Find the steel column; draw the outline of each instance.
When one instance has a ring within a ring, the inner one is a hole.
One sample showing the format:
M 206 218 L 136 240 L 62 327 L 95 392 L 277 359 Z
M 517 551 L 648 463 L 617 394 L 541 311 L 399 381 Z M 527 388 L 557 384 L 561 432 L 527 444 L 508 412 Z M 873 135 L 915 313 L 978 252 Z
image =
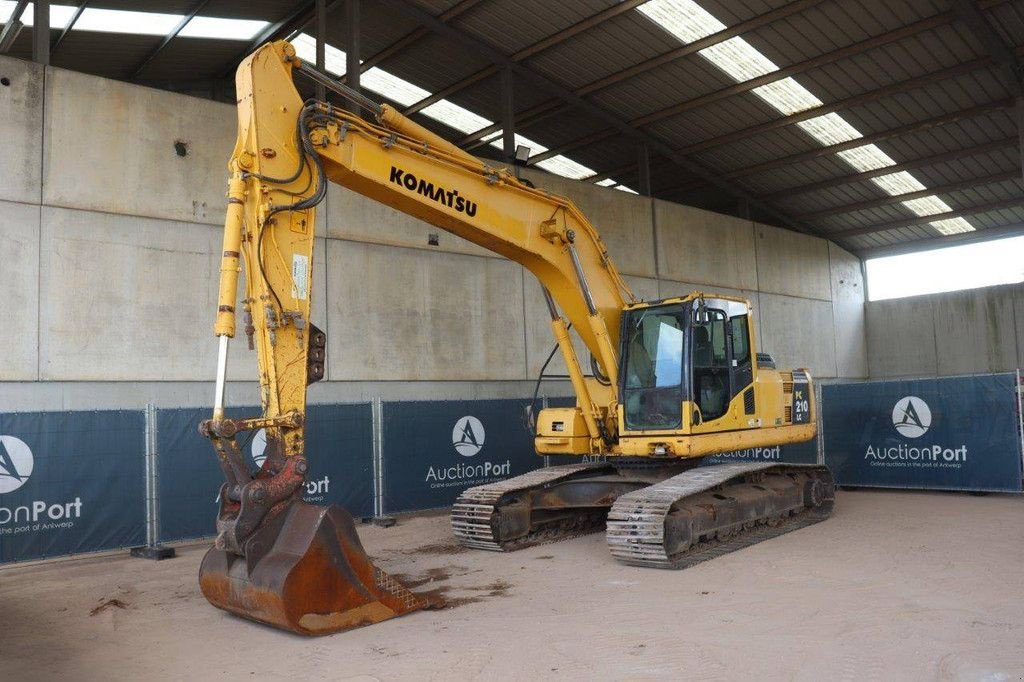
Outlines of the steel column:
M 33 62 L 48 66 L 50 57 L 50 0 L 34 0 L 33 5 L 32 58 Z
M 651 188 L 650 154 L 648 145 L 641 143 L 637 147 L 638 155 L 638 185 L 637 190 L 639 194 L 648 197 L 652 195 Z
M 326 74 L 325 59 L 325 51 L 327 36 L 327 23 L 326 0 L 315 0 L 315 57 L 317 70 Z M 315 90 L 315 96 L 318 101 L 326 101 L 326 90 L 323 84 L 317 82 Z
M 361 49 L 361 23 L 360 0 L 346 0 L 346 13 L 345 17 L 346 31 L 346 69 L 345 82 L 353 90 L 360 93 L 360 79 L 361 69 L 359 56 Z M 361 115 L 361 108 L 353 103 L 351 111 L 357 116 Z
M 504 161 L 510 163 L 514 162 L 516 149 L 515 136 L 514 101 L 514 76 L 511 70 L 507 68 L 502 70 L 501 91 L 502 104 L 501 108 L 503 129 L 502 142 Z

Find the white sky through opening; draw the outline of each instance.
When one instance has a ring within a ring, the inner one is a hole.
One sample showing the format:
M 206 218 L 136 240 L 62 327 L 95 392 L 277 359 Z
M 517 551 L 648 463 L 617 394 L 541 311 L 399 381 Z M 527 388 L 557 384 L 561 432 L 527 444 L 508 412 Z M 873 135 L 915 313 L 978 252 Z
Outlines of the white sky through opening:
M 1010 238 L 866 260 L 869 300 L 879 300 L 1020 282 L 1024 281 L 1024 236 Z

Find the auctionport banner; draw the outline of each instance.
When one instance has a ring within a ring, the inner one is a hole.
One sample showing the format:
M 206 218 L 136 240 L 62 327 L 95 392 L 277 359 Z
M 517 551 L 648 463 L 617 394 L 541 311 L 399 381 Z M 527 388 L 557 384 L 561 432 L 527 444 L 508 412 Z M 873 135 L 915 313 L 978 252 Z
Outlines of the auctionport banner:
M 705 458 L 702 463 L 706 465 L 717 464 L 738 461 L 790 463 L 788 464 L 816 464 L 818 460 L 817 445 L 818 441 L 816 437 L 808 442 L 745 449 L 721 454 Z
M 210 416 L 210 408 L 159 409 L 157 431 L 159 519 L 159 541 L 168 541 L 214 536 L 219 490 L 224 480 L 212 443 L 197 432 L 199 423 Z M 355 517 L 370 516 L 373 512 L 372 413 L 370 403 L 359 404 L 309 405 L 307 412 L 306 437 L 306 455 L 310 466 L 304 499 L 311 504 L 339 504 Z M 263 431 L 239 434 L 239 443 L 254 472 L 262 462 L 266 441 Z M 252 407 L 227 409 L 227 416 L 234 418 L 258 416 L 261 409 Z
M 142 544 L 145 539 L 145 417 L 142 411 L 83 411 L 71 412 L 0 414 L 0 562 L 17 561 L 112 549 Z
M 383 506 L 386 513 L 438 508 L 451 505 L 462 491 L 467 488 L 508 478 L 542 466 L 545 460 L 534 453 L 533 434 L 526 428 L 524 410 L 528 400 L 499 400 L 384 402 L 383 407 Z
M 823 387 L 824 456 L 839 484 L 858 486 L 953 490 L 1018 492 L 1022 491 L 1021 448 L 1015 374 L 1002 374 L 965 377 L 890 381 L 827 385 Z

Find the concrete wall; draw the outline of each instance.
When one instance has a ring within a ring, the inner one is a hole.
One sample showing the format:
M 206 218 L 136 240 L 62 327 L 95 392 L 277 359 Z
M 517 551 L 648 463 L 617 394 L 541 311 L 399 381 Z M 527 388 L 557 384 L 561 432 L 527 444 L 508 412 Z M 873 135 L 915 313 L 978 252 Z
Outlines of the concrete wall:
M 8 333 L 0 362 L 0 410 L 61 409 L 210 403 L 216 346 L 212 329 L 228 158 L 235 136 L 235 111 L 231 106 L 0 57 L 0 73 L 12 82 L 0 92 L 0 160 L 5 170 L 0 189 L 0 314 Z M 521 267 L 456 237 L 335 186 L 318 212 L 313 320 L 329 332 L 327 380 L 310 389 L 313 401 L 419 398 L 477 398 L 525 396 L 553 344 L 539 286 Z M 762 349 L 774 353 L 783 365 L 808 366 L 820 378 L 866 376 L 862 285 L 859 260 L 825 241 L 734 218 L 541 174 L 530 174 L 537 184 L 572 197 L 595 223 L 630 286 L 642 298 L 653 299 L 700 289 L 744 293 L 757 308 Z M 242 340 L 231 347 L 229 401 L 255 402 L 255 361 Z M 561 381 L 546 386 L 548 394 L 568 394 L 568 385 Z M 187 156 L 176 155 L 175 142 L 187 143 Z M 429 234 L 439 232 L 440 244 L 428 246 Z
M 869 370 L 871 378 L 923 376 L 941 376 L 1008 371 L 1024 366 L 1024 284 L 1018 284 L 870 302 L 866 306 L 869 350 Z

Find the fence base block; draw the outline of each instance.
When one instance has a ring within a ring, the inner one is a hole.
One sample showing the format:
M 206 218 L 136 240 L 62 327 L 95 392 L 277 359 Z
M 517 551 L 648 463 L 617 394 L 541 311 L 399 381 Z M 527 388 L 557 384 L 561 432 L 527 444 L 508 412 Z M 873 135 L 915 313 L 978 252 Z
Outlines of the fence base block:
M 153 546 L 144 546 L 134 547 L 130 549 L 130 556 L 137 558 L 142 558 L 157 561 L 174 558 L 176 557 L 176 553 L 175 548 L 159 545 Z

